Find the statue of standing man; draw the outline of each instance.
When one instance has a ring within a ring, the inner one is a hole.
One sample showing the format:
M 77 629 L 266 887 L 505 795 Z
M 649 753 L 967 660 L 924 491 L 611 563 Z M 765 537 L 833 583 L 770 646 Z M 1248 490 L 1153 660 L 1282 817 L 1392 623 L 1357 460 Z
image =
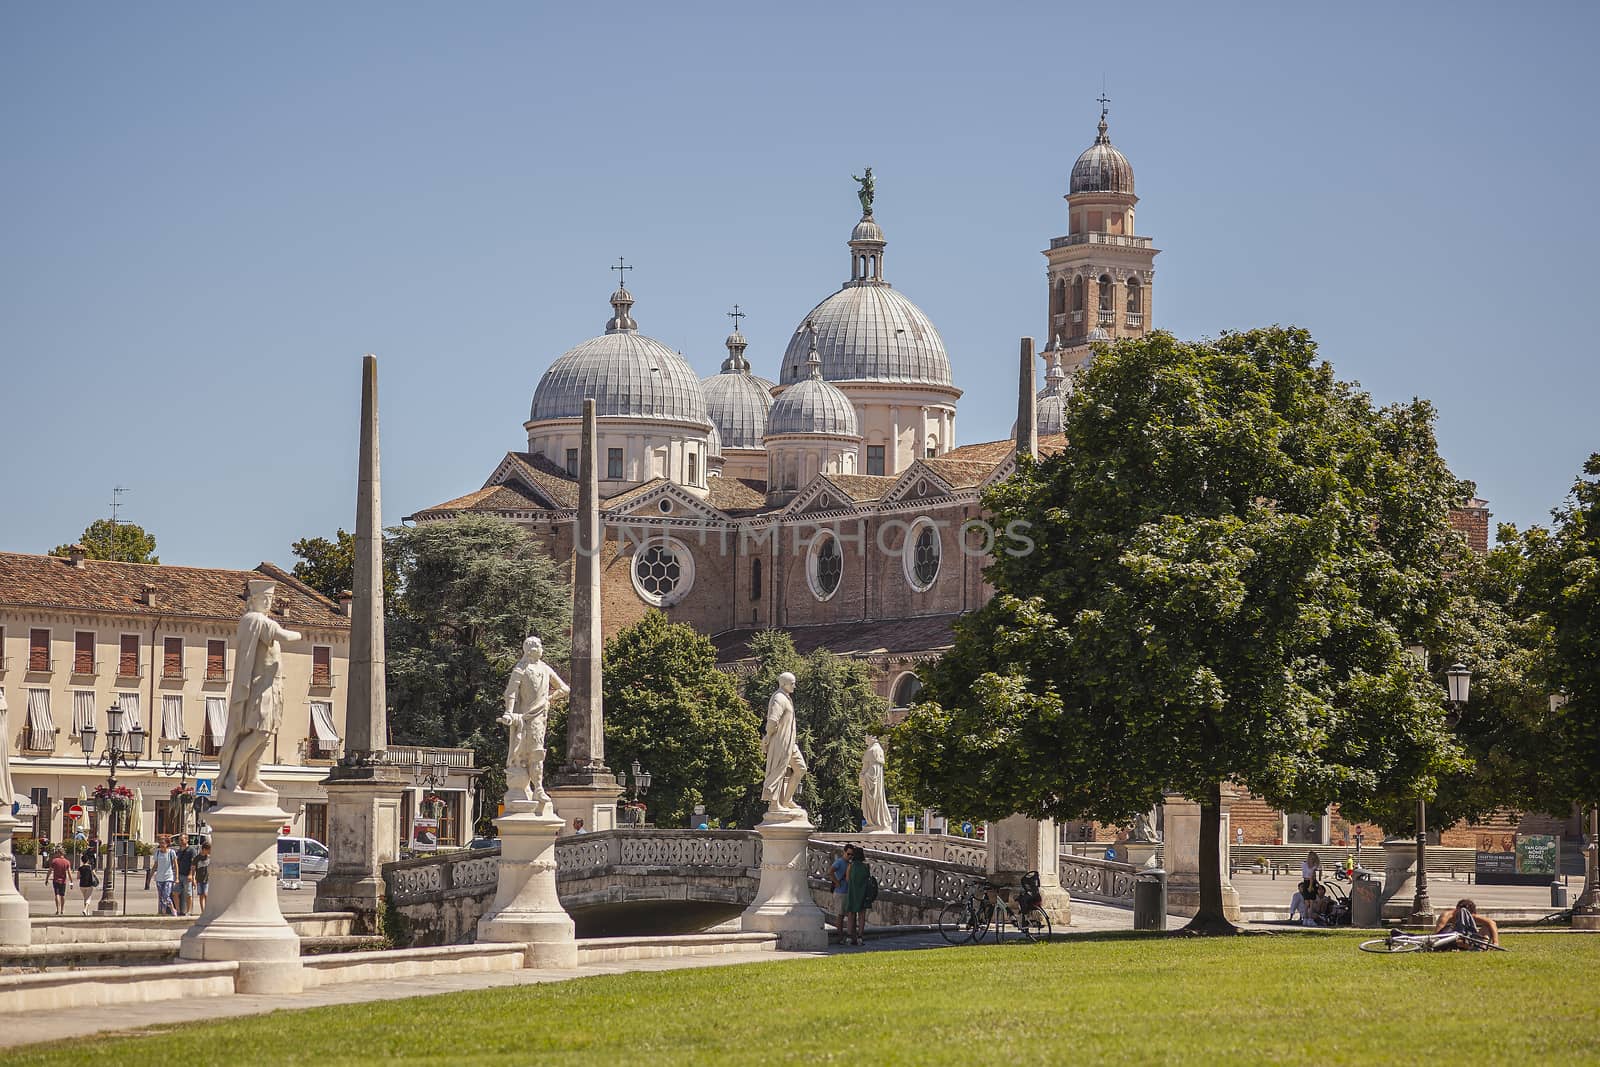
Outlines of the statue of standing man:
M 870 166 L 865 169 L 864 177 L 851 176 L 861 185 L 858 191 L 858 198 L 862 208 L 863 218 L 868 219 L 872 218 L 875 193 L 875 180 Z
M 280 728 L 283 709 L 281 665 L 282 641 L 302 641 L 302 634 L 279 625 L 270 615 L 276 583 L 269 580 L 252 580 L 247 583 L 247 609 L 239 622 L 236 639 L 236 655 L 227 711 L 225 741 L 218 757 L 219 766 L 218 787 L 220 792 L 273 793 L 260 777 L 261 759 Z
M 794 798 L 808 767 L 798 745 L 795 712 L 792 697 L 796 684 L 796 676 L 785 671 L 778 678 L 779 689 L 770 697 L 761 749 L 766 757 L 766 772 L 761 796 L 768 804 L 768 814 L 805 815 L 805 810 L 794 802 Z
M 864 753 L 859 778 L 862 798 L 861 805 L 864 822 L 864 831 L 868 833 L 893 833 L 894 829 L 886 797 L 885 768 L 885 755 L 877 737 L 869 735 L 866 739 L 868 743 Z
M 543 785 L 543 772 L 546 753 L 545 738 L 550 702 L 570 693 L 570 688 L 542 658 L 542 641 L 536 636 L 529 636 L 524 642 L 522 655 L 513 669 L 504 694 L 505 713 L 497 720 L 510 728 L 506 773 L 507 789 L 504 799 L 508 811 L 516 804 L 532 804 L 537 815 L 551 814 L 552 801 Z

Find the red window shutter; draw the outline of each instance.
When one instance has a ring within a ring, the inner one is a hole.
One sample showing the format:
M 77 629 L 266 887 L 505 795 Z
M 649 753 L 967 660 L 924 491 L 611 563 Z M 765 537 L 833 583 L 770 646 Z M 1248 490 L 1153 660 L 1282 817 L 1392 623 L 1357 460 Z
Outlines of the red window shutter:
M 49 671 L 49 659 L 50 631 L 46 629 L 32 629 L 30 635 L 29 671 Z
M 164 641 L 163 670 L 163 678 L 178 678 L 182 676 L 183 641 L 181 637 L 166 637 Z
M 73 669 L 74 673 L 82 675 L 92 674 L 94 670 L 95 636 L 93 632 L 76 632 L 75 637 L 74 664 Z
M 207 655 L 206 676 L 208 680 L 222 679 L 225 675 L 225 658 L 226 642 L 221 640 L 208 640 L 207 645 Z
M 139 636 L 134 634 L 126 634 L 121 637 L 120 649 L 119 676 L 124 677 L 136 677 L 139 673 Z
M 331 650 L 329 646 L 313 646 L 312 684 L 321 685 L 329 685 L 331 676 Z

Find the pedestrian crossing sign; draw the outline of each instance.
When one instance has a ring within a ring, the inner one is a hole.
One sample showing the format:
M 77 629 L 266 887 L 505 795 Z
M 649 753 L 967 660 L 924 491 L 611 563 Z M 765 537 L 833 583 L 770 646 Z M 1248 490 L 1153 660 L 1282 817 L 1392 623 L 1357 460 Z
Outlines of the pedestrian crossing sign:
M 205 797 L 210 798 L 213 794 L 213 787 L 214 779 L 210 778 L 198 778 L 195 784 L 194 795 L 197 797 Z

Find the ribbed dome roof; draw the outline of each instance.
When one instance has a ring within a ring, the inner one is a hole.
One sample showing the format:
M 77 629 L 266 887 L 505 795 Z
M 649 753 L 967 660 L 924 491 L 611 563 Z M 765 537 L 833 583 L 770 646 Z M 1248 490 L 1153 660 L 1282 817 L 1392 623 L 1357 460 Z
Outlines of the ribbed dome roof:
M 865 217 L 857 223 L 852 233 L 851 241 L 873 242 L 884 243 L 885 239 L 883 232 L 876 222 L 871 217 Z
M 854 380 L 951 384 L 950 362 L 941 337 L 927 316 L 912 302 L 887 284 L 851 284 L 823 300 L 807 316 L 815 331 L 824 378 L 831 381 Z M 804 378 L 808 343 L 803 324 L 790 340 L 781 368 L 780 381 L 788 385 Z
M 1107 132 L 1108 128 L 1104 111 L 1098 127 L 1098 135 L 1094 143 L 1079 156 L 1071 171 L 1069 193 L 1102 192 L 1134 194 L 1134 171 L 1125 156 L 1111 144 Z
M 770 409 L 774 403 L 770 392 L 773 384 L 745 371 L 725 369 L 722 373 L 703 379 L 702 386 L 707 414 L 720 433 L 725 448 L 760 449 L 767 430 Z
M 1051 348 L 1049 365 L 1046 375 L 1046 386 L 1038 395 L 1036 403 L 1036 431 L 1040 434 L 1057 434 L 1063 432 L 1065 404 L 1072 391 L 1071 380 L 1064 371 L 1061 364 L 1058 339 L 1057 344 Z
M 843 392 L 822 378 L 820 359 L 816 345 L 808 345 L 807 376 L 783 391 L 772 405 L 767 420 L 767 437 L 785 434 L 822 434 L 856 437 L 860 434 L 854 406 Z
M 532 401 L 530 421 L 581 417 L 584 398 L 595 398 L 597 416 L 651 418 L 708 424 L 706 405 L 699 379 L 682 356 L 660 342 L 638 333 L 630 313 L 633 297 L 623 288 L 612 295 L 614 314 L 604 334 L 584 342 L 554 361 L 541 378 Z

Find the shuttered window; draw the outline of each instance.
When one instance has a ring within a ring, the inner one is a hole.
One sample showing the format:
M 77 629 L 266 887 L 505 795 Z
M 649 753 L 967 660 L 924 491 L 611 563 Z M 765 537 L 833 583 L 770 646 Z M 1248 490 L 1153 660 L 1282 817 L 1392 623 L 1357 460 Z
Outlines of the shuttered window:
M 50 631 L 46 629 L 31 629 L 30 634 L 30 641 L 28 671 L 50 671 Z
M 226 642 L 222 640 L 207 640 L 206 680 L 219 680 L 225 678 Z
M 331 646 L 315 645 L 312 650 L 313 659 L 311 684 L 321 686 L 327 686 L 331 684 Z
M 95 673 L 95 634 L 91 632 L 80 632 L 75 633 L 73 674 L 88 675 Z
M 120 677 L 140 677 L 139 666 L 139 636 L 135 634 L 125 634 L 121 636 L 118 672 Z
M 183 639 L 179 637 L 168 637 L 164 639 L 162 676 L 167 679 L 182 678 L 183 669 Z

